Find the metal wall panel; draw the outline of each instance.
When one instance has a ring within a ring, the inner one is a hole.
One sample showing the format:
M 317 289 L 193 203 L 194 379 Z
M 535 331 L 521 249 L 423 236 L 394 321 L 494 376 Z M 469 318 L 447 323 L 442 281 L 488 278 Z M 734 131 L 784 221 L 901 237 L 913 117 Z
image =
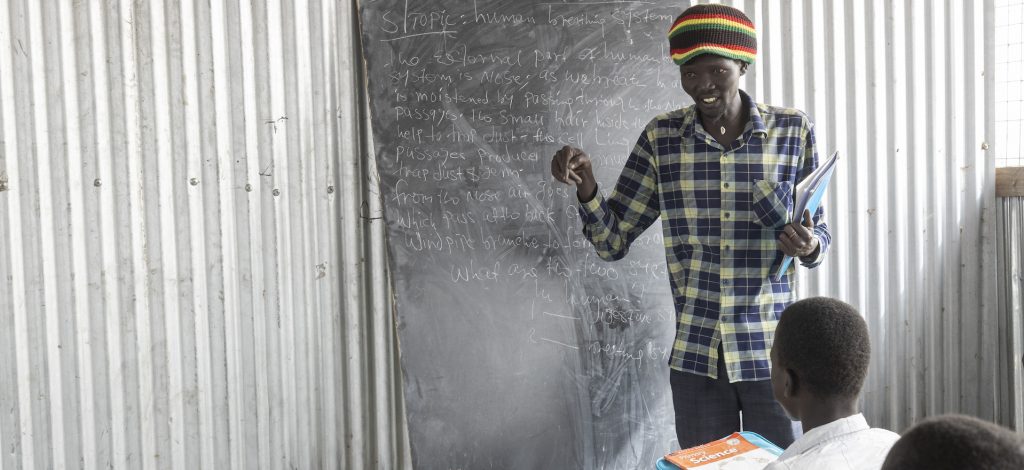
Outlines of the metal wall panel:
M 1002 333 L 999 338 L 1000 360 L 999 388 L 1017 392 L 1002 396 L 999 407 L 1012 417 L 1007 424 L 1011 424 L 1019 431 L 1024 431 L 1024 395 L 1021 391 L 1024 384 L 1024 197 L 1006 197 L 999 200 L 1000 208 L 998 212 L 997 237 L 999 328 Z
M 873 360 L 864 391 L 864 410 L 872 424 L 901 431 L 923 416 L 956 411 L 1010 424 L 1011 412 L 1000 405 L 1014 391 L 998 385 L 1000 351 L 994 338 L 999 337 L 995 284 L 995 235 L 994 157 L 990 149 L 993 129 L 993 2 L 904 0 L 836 1 L 788 0 L 744 0 L 731 3 L 753 14 L 761 39 L 762 57 L 747 76 L 747 86 L 760 101 L 805 109 L 816 123 L 819 147 L 824 152 L 840 149 L 841 160 L 826 202 L 835 241 L 828 261 L 818 270 L 803 273 L 799 283 L 800 295 L 831 295 L 855 304 L 867 318 L 873 341 Z
M 354 1 L 8 1 L 0 10 L 0 320 L 0 404 L 0 468 L 141 468 L 391 468 L 408 466 L 379 203 L 365 114 Z M 820 147 L 845 153 L 828 201 L 836 241 L 827 264 L 801 280 L 801 293 L 834 295 L 860 306 L 869 322 L 876 351 L 864 398 L 870 422 L 900 431 L 921 416 L 956 410 L 1011 424 L 1021 409 L 1007 404 L 1020 399 L 1002 378 L 1013 361 L 994 301 L 996 244 L 992 141 L 992 2 L 737 0 L 730 3 L 751 13 L 761 35 L 762 53 L 745 86 L 761 101 L 804 108 L 817 123 Z
M 208 2 L 189 0 L 54 2 L 8 0 L 0 6 L 0 314 L 0 468 L 394 468 L 407 466 L 381 226 L 371 220 L 379 210 L 366 143 L 354 1 L 286 0 Z
M 1001 405 L 1014 391 L 998 385 L 1000 352 L 994 339 L 1005 333 L 998 328 L 995 282 L 995 216 L 993 136 L 993 3 L 989 0 L 976 2 L 908 0 L 855 0 L 820 2 L 809 0 L 738 0 L 730 3 L 752 14 L 760 36 L 761 56 L 747 77 L 747 87 L 760 101 L 803 109 L 815 120 L 820 151 L 840 150 L 841 160 L 826 202 L 835 241 L 828 260 L 820 269 L 803 273 L 799 283 L 800 295 L 830 295 L 857 305 L 868 321 L 873 343 L 873 359 L 863 396 L 864 410 L 871 424 L 901 431 L 923 416 L 956 411 L 1010 425 L 1013 413 Z

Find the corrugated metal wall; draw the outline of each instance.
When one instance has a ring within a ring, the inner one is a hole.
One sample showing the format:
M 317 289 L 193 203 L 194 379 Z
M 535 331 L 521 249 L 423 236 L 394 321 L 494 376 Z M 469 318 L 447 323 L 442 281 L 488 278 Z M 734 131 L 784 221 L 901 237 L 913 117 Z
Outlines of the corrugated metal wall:
M 801 295 L 821 294 L 839 297 L 859 307 L 868 320 L 875 353 L 864 393 L 864 409 L 871 423 L 899 431 L 923 416 L 954 410 L 1008 423 L 1009 415 L 997 405 L 1008 391 L 997 388 L 997 310 L 995 300 L 995 237 L 994 157 L 988 149 L 993 126 L 992 36 L 993 3 L 925 0 L 769 1 L 746 0 L 732 3 L 752 13 L 761 34 L 761 58 L 746 82 L 761 101 L 805 109 L 816 122 L 820 149 L 841 151 L 842 157 L 827 201 L 835 243 L 823 269 L 803 273 Z
M 1012 418 L 1007 424 L 1012 425 L 1019 431 L 1024 431 L 1024 391 L 1020 388 L 1024 380 L 1024 197 L 1004 197 L 999 200 L 1000 207 L 997 219 L 997 245 L 999 328 L 1007 333 L 999 336 L 1000 362 L 1000 370 L 999 385 L 1001 389 L 1014 390 L 1016 392 L 1004 396 L 1000 406 L 1008 411 Z
M 369 220 L 375 210 L 361 102 L 354 1 L 62 1 L 10 0 L 0 3 L 0 180 L 0 315 L 0 468 L 392 468 L 405 463 L 400 408 L 380 227 Z
M 0 467 L 239 468 L 390 468 L 408 465 L 378 201 L 365 121 L 353 1 L 8 1 L 0 9 L 0 181 L 0 285 L 0 365 Z M 1012 391 L 999 384 L 1008 360 L 995 304 L 995 205 L 990 151 L 992 115 L 992 2 L 743 0 L 731 2 L 751 13 L 761 33 L 762 54 L 746 85 L 762 101 L 804 108 L 816 119 L 821 148 L 845 150 L 829 202 L 836 241 L 829 262 L 802 283 L 801 292 L 835 295 L 857 304 L 869 318 L 876 352 L 864 402 L 872 423 L 900 430 L 921 416 L 955 409 L 1010 424 Z

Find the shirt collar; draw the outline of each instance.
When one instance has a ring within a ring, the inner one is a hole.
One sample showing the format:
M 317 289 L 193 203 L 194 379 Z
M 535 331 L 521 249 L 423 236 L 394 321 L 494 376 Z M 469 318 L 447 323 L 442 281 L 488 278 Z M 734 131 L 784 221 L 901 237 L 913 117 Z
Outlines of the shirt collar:
M 753 133 L 759 134 L 763 137 L 767 135 L 766 126 L 762 117 L 758 106 L 748 94 L 741 90 L 739 92 L 745 103 L 748 107 L 750 112 L 750 122 Z
M 748 94 L 742 90 L 739 90 L 739 94 L 744 105 L 748 106 L 749 112 L 749 119 L 745 129 L 744 134 L 749 131 L 753 134 L 759 134 L 763 137 L 767 134 L 766 127 L 758 106 Z M 699 137 L 707 141 L 713 141 L 713 137 L 708 134 L 697 117 L 699 113 L 695 104 L 689 108 L 690 112 L 684 117 L 681 128 L 683 137 Z
M 791 458 L 804 453 L 824 443 L 852 433 L 865 430 L 870 429 L 863 415 L 859 413 L 848 417 L 839 419 L 813 429 L 804 434 L 785 450 L 783 454 L 778 458 L 781 460 Z

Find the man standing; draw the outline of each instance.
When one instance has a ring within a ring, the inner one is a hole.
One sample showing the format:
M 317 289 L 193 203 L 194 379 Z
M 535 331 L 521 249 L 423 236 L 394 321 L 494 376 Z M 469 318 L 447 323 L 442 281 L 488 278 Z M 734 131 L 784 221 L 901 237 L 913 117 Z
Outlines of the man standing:
M 771 394 L 769 357 L 775 326 L 782 311 L 794 300 L 794 265 L 776 281 L 774 277 L 784 254 L 800 258 L 802 265 L 811 269 L 822 262 L 831 238 L 821 208 L 792 221 L 794 187 L 818 166 L 812 123 L 803 112 L 755 103 L 737 85 L 756 56 L 756 34 L 751 20 L 740 10 L 721 5 L 698 5 L 687 9 L 675 20 L 669 33 L 672 58 L 679 67 L 682 88 L 696 104 L 655 117 L 643 130 L 609 198 L 599 194 L 589 158 L 582 150 L 566 146 L 553 156 L 551 172 L 556 181 L 576 185 L 584 233 L 603 259 L 610 261 L 624 258 L 632 241 L 660 217 L 662 221 L 669 277 L 677 315 L 677 328 L 669 365 L 679 445 L 684 448 L 714 440 L 740 429 L 740 412 L 744 430 L 757 432 L 784 448 L 794 442 L 792 424 Z

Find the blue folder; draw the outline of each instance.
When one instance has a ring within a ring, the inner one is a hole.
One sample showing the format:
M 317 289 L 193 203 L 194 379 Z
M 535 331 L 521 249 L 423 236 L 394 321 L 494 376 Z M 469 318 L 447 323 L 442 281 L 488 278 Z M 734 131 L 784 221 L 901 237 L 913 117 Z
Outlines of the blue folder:
M 809 188 L 808 196 L 806 202 L 801 204 L 802 201 L 794 201 L 794 207 L 793 222 L 798 223 L 802 223 L 803 214 L 804 210 L 809 210 L 812 216 L 820 205 L 822 199 L 828 187 L 831 178 L 835 170 L 835 164 L 838 157 L 838 152 L 834 152 L 830 158 L 813 173 L 806 178 L 812 179 L 813 186 Z M 774 280 L 779 281 L 786 271 L 794 258 L 785 254 L 778 270 L 775 275 Z

